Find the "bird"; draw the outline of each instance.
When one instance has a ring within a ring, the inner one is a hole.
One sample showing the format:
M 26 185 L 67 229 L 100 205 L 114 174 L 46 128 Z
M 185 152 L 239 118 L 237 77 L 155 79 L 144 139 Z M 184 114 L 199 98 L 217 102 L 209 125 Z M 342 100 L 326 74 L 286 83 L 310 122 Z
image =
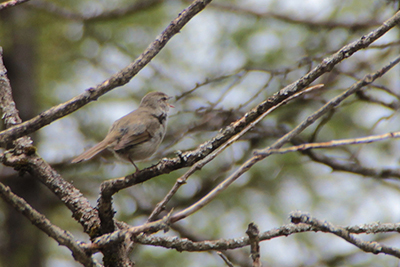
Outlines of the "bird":
M 132 163 L 138 173 L 139 169 L 133 161 L 143 160 L 154 154 L 157 150 L 165 135 L 166 131 L 169 108 L 174 106 L 168 103 L 168 100 L 173 98 L 162 92 L 152 92 L 145 95 L 142 99 L 138 108 L 114 122 L 110 128 L 105 138 L 99 143 L 81 154 L 72 160 L 71 163 L 77 163 L 88 160 L 92 158 L 99 153 L 105 150 L 110 150 L 119 158 Z

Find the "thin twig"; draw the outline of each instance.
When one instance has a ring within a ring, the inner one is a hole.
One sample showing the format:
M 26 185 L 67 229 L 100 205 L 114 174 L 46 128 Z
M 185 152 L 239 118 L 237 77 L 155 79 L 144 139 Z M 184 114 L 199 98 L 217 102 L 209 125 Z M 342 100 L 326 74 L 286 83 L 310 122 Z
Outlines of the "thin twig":
M 114 179 L 106 181 L 102 184 L 102 195 L 106 196 L 110 196 L 123 189 L 136 184 L 142 183 L 158 175 L 168 173 L 174 170 L 190 166 L 202 159 L 239 132 L 271 107 L 279 103 L 297 92 L 299 92 L 325 73 L 332 70 L 336 65 L 356 52 L 368 46 L 400 22 L 400 10 L 394 16 L 387 20 L 378 28 L 355 41 L 345 46 L 332 55 L 326 58 L 312 70 L 298 80 L 287 86 L 250 111 L 246 113 L 243 117 L 224 128 L 212 139 L 202 144 L 194 150 L 180 153 L 177 158 L 167 159 L 162 160 L 156 165 L 120 179 Z M 2 135 L 0 132 L 0 140 Z
M 234 267 L 234 266 L 229 260 L 222 252 L 218 251 L 215 253 L 221 257 L 228 267 Z
M 376 79 L 380 77 L 396 65 L 400 61 L 400 57 L 397 57 L 396 59 L 375 73 L 365 76 L 365 78 L 357 82 L 346 91 L 340 95 L 331 100 L 301 123 L 291 131 L 279 139 L 272 145 L 264 150 L 256 151 L 253 157 L 248 160 L 238 169 L 205 196 L 198 201 L 187 208 L 175 214 L 170 218 L 172 223 L 187 217 L 200 209 L 210 202 L 221 192 L 258 162 L 264 159 L 272 153 L 268 153 L 272 149 L 278 149 L 295 137 L 324 114 L 341 103 L 345 99 L 352 94 L 363 87 L 371 83 Z
M 275 154 L 283 154 L 291 152 L 322 148 L 329 148 L 347 145 L 363 144 L 376 142 L 394 138 L 400 138 L 400 131 L 398 132 L 394 132 L 378 135 L 373 135 L 365 137 L 346 139 L 327 141 L 329 142 L 307 143 L 303 144 L 289 147 L 285 148 L 273 149 L 267 150 L 266 153 Z
M 185 174 L 178 178 L 171 190 L 168 193 L 161 202 L 158 203 L 155 208 L 152 212 L 147 221 L 153 221 L 164 208 L 169 201 L 182 185 L 186 183 L 187 179 L 195 172 L 203 167 L 210 162 L 225 149 L 236 141 L 251 129 L 266 116 L 281 106 L 289 102 L 306 94 L 323 88 L 323 84 L 320 84 L 307 88 L 300 92 L 295 94 L 276 105 L 267 110 L 262 114 L 254 121 L 248 125 L 237 134 L 231 138 L 203 159 L 195 163 Z
M 301 152 L 308 156 L 312 160 L 326 165 L 336 171 L 343 171 L 357 174 L 368 177 L 372 177 L 384 179 L 389 178 L 400 178 L 400 170 L 397 168 L 376 168 L 366 167 L 352 162 L 350 163 L 339 161 L 335 159 L 311 150 L 306 150 Z M 295 137 L 292 141 L 298 143 Z
M 336 97 L 331 100 L 318 110 L 311 115 L 291 131 L 285 135 L 276 142 L 271 146 L 263 150 L 256 151 L 254 155 L 262 156 L 264 157 L 268 155 L 268 150 L 280 148 L 284 144 L 289 141 L 296 136 L 313 123 L 323 115 L 337 106 L 344 100 L 351 95 L 355 93 L 363 87 L 371 83 L 382 76 L 397 64 L 400 62 L 400 57 L 397 57 L 391 62 L 379 70 L 372 74 L 368 74 L 362 79 L 353 84 L 350 88 L 343 93 Z

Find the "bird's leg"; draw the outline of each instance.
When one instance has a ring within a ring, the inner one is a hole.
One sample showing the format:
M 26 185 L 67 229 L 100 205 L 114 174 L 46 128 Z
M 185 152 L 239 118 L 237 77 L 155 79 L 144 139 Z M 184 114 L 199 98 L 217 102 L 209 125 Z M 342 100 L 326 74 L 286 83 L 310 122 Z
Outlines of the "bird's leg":
M 135 173 L 139 171 L 139 169 L 136 165 L 131 159 L 129 156 L 128 159 L 133 165 L 136 169 Z

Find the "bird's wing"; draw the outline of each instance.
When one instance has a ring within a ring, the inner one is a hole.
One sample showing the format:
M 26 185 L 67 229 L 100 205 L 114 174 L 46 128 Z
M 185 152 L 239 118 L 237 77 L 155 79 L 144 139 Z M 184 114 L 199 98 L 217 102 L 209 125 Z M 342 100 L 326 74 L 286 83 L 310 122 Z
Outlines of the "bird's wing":
M 121 128 L 120 130 L 122 134 L 120 135 L 121 137 L 113 148 L 115 150 L 119 150 L 132 146 L 148 141 L 152 137 L 148 131 L 146 126 L 142 124 L 132 124 L 134 125 L 129 125 L 125 128 Z

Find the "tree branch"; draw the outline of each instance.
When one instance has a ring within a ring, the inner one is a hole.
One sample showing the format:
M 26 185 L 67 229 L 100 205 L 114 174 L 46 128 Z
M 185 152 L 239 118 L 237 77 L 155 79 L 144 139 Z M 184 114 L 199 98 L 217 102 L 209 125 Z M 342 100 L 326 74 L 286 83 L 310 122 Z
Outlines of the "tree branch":
M 102 197 L 109 197 L 118 191 L 136 184 L 144 182 L 154 177 L 185 167 L 191 166 L 196 162 L 202 159 L 223 144 L 233 136 L 240 132 L 241 130 L 254 121 L 267 110 L 283 101 L 283 100 L 300 91 L 323 74 L 331 70 L 334 66 L 358 51 L 368 46 L 400 22 L 400 12 L 397 12 L 395 15 L 383 23 L 380 27 L 357 40 L 345 46 L 331 56 L 326 58 L 311 71 L 293 83 L 287 86 L 247 113 L 240 119 L 232 123 L 228 126 L 220 130 L 216 137 L 200 145 L 197 149 L 179 154 L 177 158 L 170 159 L 161 161 L 156 165 L 125 177 L 106 181 L 101 185 Z
M 219 255 L 223 260 L 228 267 L 234 267 L 234 266 L 229 260 L 222 252 L 218 251 L 217 250 L 217 255 Z
M 326 148 L 330 148 L 347 145 L 363 144 L 376 142 L 394 138 L 400 138 L 400 131 L 398 132 L 394 132 L 378 135 L 373 135 L 364 137 L 338 140 L 333 140 L 325 142 L 311 143 L 306 143 L 299 145 L 285 148 L 273 149 L 268 150 L 267 153 L 276 154 L 283 154 L 291 152 L 308 150 L 311 149 Z
M 54 225 L 43 215 L 38 212 L 34 209 L 23 199 L 12 193 L 9 187 L 4 185 L 5 184 L 0 183 L 0 197 L 15 208 L 19 212 L 31 221 L 31 223 L 47 234 L 61 245 L 66 247 L 70 249 L 75 260 L 81 263 L 85 266 L 90 267 L 99 267 L 102 266 L 90 257 L 92 256 L 86 254 L 86 252 L 75 240 L 71 233 L 60 228 Z
M 0 46 L 0 99 L 1 103 L 0 107 L 2 112 L 2 118 L 4 121 L 5 127 L 8 128 L 21 123 L 22 121 L 19 116 L 19 112 L 16 108 L 16 106 L 12 96 L 12 91 L 10 82 L 7 76 L 7 71 L 4 65 L 3 60 L 3 50 Z
M 370 84 L 375 80 L 379 78 L 400 62 L 400 57 L 397 57 L 391 62 L 379 70 L 374 73 L 366 75 L 365 77 L 354 84 L 347 90 L 345 92 L 334 98 L 327 103 L 317 111 L 315 112 L 302 122 L 295 128 L 281 138 L 271 146 L 265 149 L 261 150 L 255 152 L 255 156 L 267 157 L 272 149 L 277 149 L 281 147 L 285 143 L 289 141 L 296 136 L 313 123 L 323 115 L 334 108 L 338 105 L 349 96 L 355 93 L 363 87 Z
M 322 221 L 315 218 L 306 213 L 302 213 L 301 211 L 295 211 L 290 216 L 292 223 L 304 223 L 314 227 L 316 231 L 328 232 L 340 237 L 350 243 L 356 246 L 362 250 L 369 253 L 378 254 L 383 253 L 394 256 L 400 259 L 400 250 L 395 248 L 384 245 L 374 241 L 371 242 L 367 241 L 362 241 L 361 239 L 357 238 L 347 230 L 345 228 L 333 225 L 333 224 L 327 221 Z
M 38 179 L 50 189 L 71 211 L 75 219 L 83 225 L 84 231 L 92 237 L 98 234 L 100 222 L 97 211 L 92 207 L 87 199 L 83 196 L 81 192 L 69 183 L 64 180 L 52 167 L 36 154 L 36 148 L 32 146 L 32 140 L 28 137 L 23 137 L 14 141 L 14 148 L 4 152 L 0 157 L 4 165 L 13 167 L 18 170 L 25 170 L 30 172 L 34 177 Z M 6 75 L 7 72 L 3 63 L 2 56 L 2 49 L 0 46 L 0 107 L 3 113 L 3 117 L 7 126 L 11 126 L 21 122 L 15 103 L 12 97 L 12 91 L 11 86 Z
M 161 220 L 134 227 L 124 226 L 122 230 L 118 230 L 112 233 L 106 234 L 94 240 L 92 244 L 92 253 L 105 246 L 109 246 L 114 244 L 120 242 L 128 237 L 133 239 L 135 243 L 162 247 L 179 251 L 192 251 L 227 250 L 241 248 L 250 245 L 250 240 L 248 236 L 231 239 L 224 239 L 200 241 L 196 242 L 185 238 L 179 238 L 175 236 L 171 237 L 151 236 L 138 233 L 149 231 L 153 232 L 157 229 L 163 230 L 170 223 L 168 215 Z M 266 231 L 259 234 L 259 241 L 266 241 L 274 238 L 292 235 L 292 234 L 306 232 L 312 232 L 316 230 L 312 225 L 295 221 L 294 223 L 286 224 L 278 228 Z M 387 233 L 391 232 L 395 233 L 400 231 L 400 223 L 374 223 L 341 227 L 350 233 L 357 234 L 366 234 Z
M 246 231 L 247 236 L 248 234 L 251 250 L 250 248 L 251 253 L 251 257 L 253 261 L 252 266 L 255 267 L 261 267 L 262 265 L 260 259 L 259 231 L 258 227 L 255 223 L 250 223 L 247 230 Z
M 352 163 L 340 162 L 330 157 L 315 152 L 310 150 L 300 151 L 314 161 L 324 164 L 330 167 L 336 171 L 343 171 L 358 174 L 363 176 L 379 178 L 385 179 L 386 178 L 400 178 L 400 169 L 384 168 L 371 168 L 362 166 L 358 164 Z M 297 137 L 291 141 L 299 144 Z
M 244 173 L 246 172 L 258 162 L 271 155 L 272 149 L 277 149 L 281 147 L 299 134 L 323 115 L 341 103 L 345 99 L 359 90 L 363 87 L 371 83 L 376 79 L 382 76 L 399 62 L 400 62 L 400 57 L 397 57 L 396 59 L 376 72 L 365 76 L 365 78 L 357 82 L 346 91 L 340 95 L 331 100 L 301 123 L 291 131 L 279 139 L 268 148 L 254 152 L 254 156 L 248 160 L 243 164 L 233 173 L 206 195 L 198 201 L 187 208 L 173 215 L 171 218 L 172 223 L 187 217 L 202 208 L 214 199 L 218 194 L 224 190 Z
M 11 7 L 24 3 L 30 1 L 28 0 L 11 0 L 0 4 L 0 11 L 5 9 Z
M 285 104 L 306 94 L 323 88 L 323 84 L 319 84 L 308 88 L 300 92 L 295 94 L 269 109 L 262 114 L 254 121 L 248 125 L 237 134 L 231 138 L 213 152 L 209 154 L 203 159 L 195 163 L 185 174 L 178 178 L 171 190 L 168 193 L 161 202 L 157 204 L 155 208 L 149 217 L 147 221 L 153 221 L 164 208 L 167 203 L 183 184 L 185 184 L 187 180 L 194 172 L 203 168 L 206 164 L 210 162 L 226 148 L 232 144 L 240 138 L 251 129 L 266 116 L 276 109 Z
M 207 6 L 212 0 L 196 0 L 187 8 L 180 13 L 177 18 L 172 21 L 167 27 L 146 49 L 134 62 L 100 84 L 92 88 L 87 89 L 84 93 L 75 97 L 68 101 L 43 112 L 32 119 L 0 132 L 0 145 L 3 146 L 9 141 L 34 132 L 58 119 L 63 117 L 75 111 L 90 102 L 96 100 L 101 96 L 115 88 L 123 85 L 127 83 L 154 58 L 173 36 L 177 33 L 197 14 Z

